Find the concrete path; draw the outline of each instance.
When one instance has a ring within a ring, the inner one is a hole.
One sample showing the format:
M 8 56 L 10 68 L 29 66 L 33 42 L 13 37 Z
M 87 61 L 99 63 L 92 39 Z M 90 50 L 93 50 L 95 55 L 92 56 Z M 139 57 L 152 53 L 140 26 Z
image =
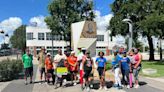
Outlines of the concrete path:
M 82 92 L 80 85 L 81 84 L 79 84 L 75 86 L 71 86 L 62 88 L 54 89 L 56 88 L 52 85 L 47 85 L 46 83 L 40 84 L 38 83 L 39 79 L 39 70 L 37 66 L 38 63 L 36 59 L 34 59 L 34 84 L 25 85 L 24 83 L 24 79 L 14 80 L 10 82 L 4 83 L 1 82 L 0 85 L 0 92 Z M 115 88 L 112 87 L 112 82 L 110 82 L 114 80 L 112 73 L 110 72 L 112 71 L 107 71 L 106 74 L 106 79 L 107 83 L 108 91 L 102 90 L 98 90 L 99 86 L 99 79 L 96 69 L 94 72 L 94 89 L 91 89 L 91 92 L 164 92 L 164 88 L 163 86 L 164 82 L 163 81 L 159 82 L 161 80 L 157 79 L 151 79 L 142 77 L 140 78 L 141 84 L 140 88 L 137 89 L 133 88 L 129 89 L 125 88 L 121 90 L 119 90 Z M 82 91 L 85 92 L 86 92 L 86 90 Z

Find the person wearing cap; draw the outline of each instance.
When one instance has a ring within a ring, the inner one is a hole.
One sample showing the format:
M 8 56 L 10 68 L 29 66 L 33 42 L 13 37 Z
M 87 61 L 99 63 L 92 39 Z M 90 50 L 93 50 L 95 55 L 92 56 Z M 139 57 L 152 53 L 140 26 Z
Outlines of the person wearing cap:
M 78 66 L 77 57 L 75 55 L 75 51 L 72 51 L 70 55 L 67 59 L 69 66 L 69 70 L 71 74 L 71 79 L 73 83 L 74 86 L 77 85 L 77 80 Z
M 129 79 L 130 65 L 130 59 L 127 57 L 126 52 L 127 51 L 123 51 L 123 56 L 120 63 L 121 63 L 121 67 L 122 79 L 123 84 L 127 86 L 127 88 L 130 88 L 129 83 Z M 127 82 L 126 80 L 127 78 Z
M 53 66 L 53 62 L 51 56 L 50 52 L 49 54 L 48 52 L 45 60 L 45 67 L 46 73 L 47 77 L 46 75 L 47 79 L 47 83 L 49 84 L 50 82 L 49 78 L 50 79 L 51 76 L 52 78 L 52 83 L 54 86 L 55 78 Z
M 44 78 L 46 82 L 46 78 L 45 65 L 45 59 L 46 57 L 45 48 L 41 48 L 41 50 L 38 55 L 39 66 L 40 74 L 40 85 L 42 82 L 42 78 L 44 73 Z
M 27 85 L 27 77 L 30 76 L 30 85 L 32 83 L 33 71 L 33 61 L 32 63 L 33 59 L 33 56 L 30 54 L 29 49 L 26 49 L 26 53 L 22 56 L 22 59 L 24 67 L 24 75 L 25 81 L 25 85 Z
M 82 64 L 82 68 L 84 71 L 85 84 L 86 86 L 87 91 L 89 91 L 91 86 L 92 85 L 93 87 L 92 82 L 91 84 L 92 80 L 89 78 L 92 77 L 92 73 L 90 72 L 92 72 L 93 64 L 93 60 L 90 55 L 90 53 L 88 50 L 85 54 L 85 56 L 83 56 Z M 81 82 L 83 79 L 82 77 Z M 83 85 L 82 86 L 83 88 Z
M 121 65 L 120 64 L 122 58 L 118 55 L 118 51 L 116 50 L 112 51 L 114 52 L 114 58 L 112 60 L 112 68 L 114 72 L 115 81 L 114 86 L 115 87 L 119 88 L 117 89 L 122 89 L 122 87 L 121 80 L 119 76 L 121 66 L 120 68 Z
M 106 58 L 102 57 L 104 56 L 104 52 L 101 51 L 97 54 L 100 56 L 96 58 L 96 63 L 98 67 L 97 70 L 99 74 L 100 80 L 100 89 L 99 87 L 100 90 L 104 88 L 106 91 L 107 89 L 107 87 L 105 85 L 105 77 L 106 65 L 107 61 Z

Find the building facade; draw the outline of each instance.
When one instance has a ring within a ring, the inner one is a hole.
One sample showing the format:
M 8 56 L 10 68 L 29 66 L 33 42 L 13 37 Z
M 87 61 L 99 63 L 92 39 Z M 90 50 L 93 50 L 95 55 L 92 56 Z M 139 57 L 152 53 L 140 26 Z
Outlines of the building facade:
M 50 52 L 51 54 L 52 50 L 52 38 L 50 33 L 51 31 L 50 29 L 38 27 L 28 26 L 26 28 L 26 45 L 34 56 L 38 56 L 37 55 L 41 49 L 41 48 L 45 48 L 46 50 L 46 52 Z M 113 46 L 115 45 L 115 42 L 110 41 L 109 35 L 108 31 L 97 31 L 97 35 L 96 50 L 96 54 L 100 51 L 106 52 L 105 53 L 105 54 L 109 55 L 111 51 Z M 60 49 L 64 52 L 67 48 L 68 43 L 64 41 L 62 36 L 58 35 L 54 35 L 56 36 L 53 36 L 53 49 L 54 54 L 56 54 L 58 49 Z

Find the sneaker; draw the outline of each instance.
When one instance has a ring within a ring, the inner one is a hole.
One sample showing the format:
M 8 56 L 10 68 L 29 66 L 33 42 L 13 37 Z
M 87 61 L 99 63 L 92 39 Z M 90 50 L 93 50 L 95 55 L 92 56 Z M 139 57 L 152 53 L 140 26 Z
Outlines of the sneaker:
M 30 81 L 30 85 L 31 84 L 34 82 Z
M 93 84 L 92 85 L 91 83 L 90 88 L 93 88 Z
M 75 86 L 78 84 L 76 82 L 72 84 Z
M 102 90 L 103 89 L 101 85 L 99 89 L 100 90 Z
M 139 88 L 139 85 L 135 85 L 134 89 L 135 88 Z
M 113 86 L 114 88 L 118 87 L 118 84 L 114 84 Z
M 105 85 L 104 89 L 106 92 L 108 90 L 106 86 Z
M 130 87 L 130 85 L 127 85 L 127 89 L 131 88 Z
M 123 87 L 121 86 L 119 86 L 118 89 L 123 89 Z
M 25 85 L 29 84 L 27 82 L 27 81 L 25 81 Z
M 86 89 L 87 92 L 90 92 L 90 88 L 88 86 Z

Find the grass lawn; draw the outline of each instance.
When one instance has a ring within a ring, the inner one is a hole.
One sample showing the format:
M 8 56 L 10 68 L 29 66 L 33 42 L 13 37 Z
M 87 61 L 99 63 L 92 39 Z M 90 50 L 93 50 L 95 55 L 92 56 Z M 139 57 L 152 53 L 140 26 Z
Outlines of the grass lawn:
M 141 72 L 143 71 L 141 70 L 140 74 L 144 76 L 153 77 L 164 77 L 164 62 L 156 61 L 142 61 L 142 69 L 151 68 L 153 69 L 157 69 L 157 74 L 149 75 L 145 75 Z

